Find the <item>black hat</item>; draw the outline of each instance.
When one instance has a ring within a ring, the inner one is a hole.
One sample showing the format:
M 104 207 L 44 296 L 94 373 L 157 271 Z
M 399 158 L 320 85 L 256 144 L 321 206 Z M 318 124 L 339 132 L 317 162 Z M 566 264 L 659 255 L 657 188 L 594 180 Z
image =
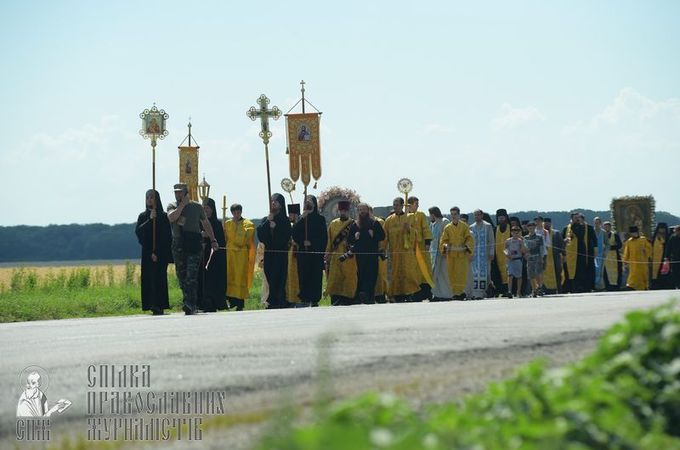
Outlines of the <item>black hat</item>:
M 338 210 L 349 210 L 350 208 L 350 201 L 346 200 L 342 200 L 338 202 Z
M 636 226 L 630 226 L 629 229 L 629 233 L 635 233 L 639 232 L 639 228 Z
M 288 204 L 287 207 L 288 214 L 300 214 L 300 204 Z
M 496 216 L 508 216 L 507 210 L 505 209 L 498 209 L 496 212 Z
M 668 229 L 668 224 L 664 222 L 659 222 L 657 225 L 657 229 L 662 228 Z
M 548 223 L 552 223 L 552 219 L 548 217 L 547 217 L 543 219 L 543 221 Z

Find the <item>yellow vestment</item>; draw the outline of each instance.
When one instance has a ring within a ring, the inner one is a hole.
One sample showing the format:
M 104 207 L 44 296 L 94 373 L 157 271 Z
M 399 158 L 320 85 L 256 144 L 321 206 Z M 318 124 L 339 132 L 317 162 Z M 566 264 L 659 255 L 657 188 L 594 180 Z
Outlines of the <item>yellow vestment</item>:
M 451 222 L 445 226 L 440 239 L 440 252 L 446 251 L 447 257 L 447 265 L 452 294 L 456 296 L 464 293 L 467 281 L 469 265 L 469 257 L 473 255 L 474 249 L 474 238 L 469 230 L 469 226 L 460 220 L 457 224 Z
M 349 228 L 354 221 L 350 219 L 344 221 L 339 218 L 332 220 L 328 228 L 328 240 L 326 251 L 328 258 L 329 269 L 328 271 L 326 293 L 330 296 L 341 296 L 352 299 L 355 297 L 357 286 L 357 267 L 355 258 L 348 258 L 341 262 L 338 258 L 348 250 L 346 235 Z
M 499 224 L 496 228 L 495 237 L 495 255 L 500 276 L 503 284 L 508 284 L 508 277 L 506 265 L 507 258 L 504 252 L 506 239 L 511 238 L 510 225 L 506 223 L 506 228 L 504 232 L 502 232 Z
M 663 260 L 664 256 L 664 250 L 665 238 L 661 236 L 657 236 L 654 241 L 652 251 L 652 280 L 656 280 L 659 274 L 660 266 Z
M 291 241 L 288 252 L 288 266 L 286 284 L 286 300 L 291 303 L 300 303 L 301 300 L 298 295 L 300 291 L 299 282 L 297 260 L 295 254 L 297 247 L 297 245 Z
M 616 235 L 614 231 L 611 231 L 606 243 L 607 249 L 609 250 L 606 254 L 604 262 L 604 266 L 607 274 L 609 284 L 613 285 L 617 285 L 618 275 L 618 266 L 616 245 Z
M 231 219 L 224 223 L 224 231 L 227 249 L 227 296 L 236 299 L 245 300 L 249 298 L 249 289 L 252 287 L 254 272 L 256 250 L 254 238 L 255 230 L 254 224 L 250 220 L 244 219 L 237 221 Z
M 432 269 L 429 251 L 425 245 L 425 241 L 431 241 L 433 237 L 427 216 L 421 211 L 417 211 L 414 213 L 409 213 L 408 216 L 411 223 L 416 232 L 416 246 L 416 259 L 418 267 L 418 274 L 419 276 L 418 285 L 427 284 L 434 288 L 434 283 L 432 279 Z
M 623 261 L 629 268 L 626 286 L 636 290 L 647 290 L 649 286 L 648 273 L 648 265 L 652 252 L 652 247 L 648 240 L 642 236 L 638 238 L 629 238 L 626 242 L 624 250 Z
M 390 215 L 385 221 L 384 227 L 391 270 L 388 291 L 390 297 L 411 295 L 419 291 L 420 287 L 421 274 L 416 257 L 415 249 L 417 232 L 413 224 L 412 216 L 403 213 Z M 405 230 L 407 223 L 410 228 Z
M 543 282 L 546 289 L 551 290 L 558 291 L 558 283 L 561 282 L 561 276 L 558 278 L 555 271 L 554 249 L 553 245 L 547 246 L 546 269 L 545 267 Z M 554 243 L 554 229 L 549 231 L 551 239 L 550 243 Z

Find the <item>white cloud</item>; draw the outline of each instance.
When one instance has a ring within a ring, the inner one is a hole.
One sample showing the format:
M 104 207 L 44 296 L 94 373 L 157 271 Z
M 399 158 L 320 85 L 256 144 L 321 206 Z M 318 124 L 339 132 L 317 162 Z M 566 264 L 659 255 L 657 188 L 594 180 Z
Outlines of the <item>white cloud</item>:
M 680 124 L 680 99 L 673 98 L 657 101 L 643 95 L 629 86 L 621 89 L 613 101 L 600 112 L 586 120 L 580 120 L 563 128 L 563 133 L 568 134 L 609 129 L 616 127 L 620 128 L 620 132 L 628 134 L 640 133 L 643 129 L 648 130 L 658 127 L 665 127 Z
M 454 130 L 449 127 L 439 123 L 431 123 L 425 125 L 423 129 L 424 133 L 429 135 L 432 134 L 446 134 L 450 133 Z
M 501 130 L 512 129 L 534 122 L 539 122 L 545 120 L 545 116 L 543 114 L 537 107 L 529 106 L 522 108 L 515 108 L 505 102 L 500 108 L 498 115 L 492 121 L 493 129 L 497 131 Z

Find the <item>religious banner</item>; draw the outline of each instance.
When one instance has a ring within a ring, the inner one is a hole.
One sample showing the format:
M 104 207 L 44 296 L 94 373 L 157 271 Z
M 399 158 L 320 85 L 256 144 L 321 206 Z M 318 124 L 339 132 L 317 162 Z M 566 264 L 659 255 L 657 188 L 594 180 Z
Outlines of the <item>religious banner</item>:
M 309 184 L 312 176 L 317 181 L 321 175 L 320 146 L 320 113 L 303 113 L 301 114 L 286 114 L 287 130 L 287 138 L 289 153 L 289 163 L 291 180 L 296 181 L 301 178 L 303 185 L 307 186 Z
M 191 200 L 195 201 L 199 201 L 198 190 L 198 151 L 199 147 L 185 146 L 179 146 L 179 182 L 187 184 Z
M 620 233 L 627 233 L 630 226 L 637 226 L 641 234 L 649 238 L 651 237 L 654 220 L 655 202 L 653 196 L 631 196 L 612 199 L 611 209 L 616 231 Z

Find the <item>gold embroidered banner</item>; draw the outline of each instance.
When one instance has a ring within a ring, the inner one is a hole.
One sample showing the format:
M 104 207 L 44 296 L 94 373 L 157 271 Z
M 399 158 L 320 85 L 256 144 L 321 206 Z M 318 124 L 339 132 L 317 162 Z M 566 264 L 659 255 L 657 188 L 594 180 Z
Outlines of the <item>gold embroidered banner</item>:
M 288 133 L 287 137 L 289 153 L 289 163 L 291 180 L 296 181 L 301 178 L 304 185 L 307 186 L 310 182 L 311 176 L 317 181 L 321 175 L 320 148 L 320 113 L 307 113 L 305 114 L 290 114 L 286 115 L 286 120 Z
M 198 147 L 183 147 L 179 147 L 179 182 L 187 184 L 191 200 L 199 201 L 197 188 L 198 184 Z

